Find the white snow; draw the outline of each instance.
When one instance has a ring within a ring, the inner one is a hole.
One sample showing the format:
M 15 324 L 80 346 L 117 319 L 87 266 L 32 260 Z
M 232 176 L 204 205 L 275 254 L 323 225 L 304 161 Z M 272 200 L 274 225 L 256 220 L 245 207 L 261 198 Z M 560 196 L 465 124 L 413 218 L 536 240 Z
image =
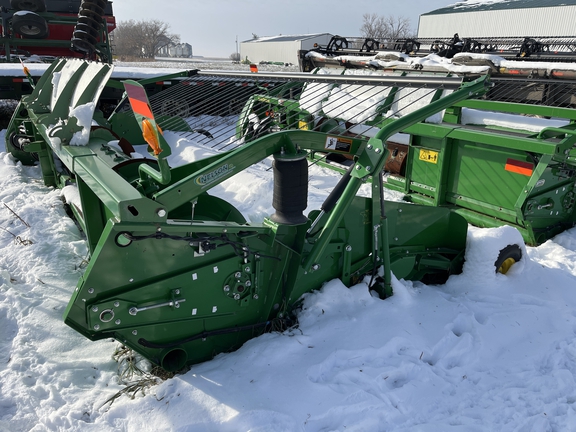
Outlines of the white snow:
M 496 112 L 484 111 L 467 108 L 462 108 L 462 124 L 491 126 L 495 126 L 518 130 L 533 132 L 538 132 L 547 127 L 561 127 L 570 124 L 568 120 L 528 117 L 516 114 L 511 114 Z
M 90 342 L 63 323 L 61 318 L 71 294 L 86 265 L 87 248 L 81 233 L 62 208 L 61 191 L 43 186 L 39 167 L 24 167 L 1 149 L 0 156 L 0 403 L 0 432 L 92 431 L 265 432 L 376 431 L 447 432 L 520 431 L 570 431 L 576 429 L 576 227 L 537 247 L 525 247 L 523 260 L 505 276 L 494 273 L 493 264 L 499 249 L 520 239 L 513 228 L 483 229 L 470 227 L 464 272 L 437 286 L 395 279 L 394 296 L 384 301 L 372 296 L 364 282 L 348 289 L 338 280 L 327 281 L 321 290 L 305 295 L 297 328 L 281 333 L 270 333 L 251 340 L 236 352 L 221 355 L 131 398 L 123 395 L 110 405 L 104 402 L 124 388 L 117 381 L 117 364 L 110 358 L 118 343 L 109 340 Z M 267 160 L 246 170 L 212 191 L 233 203 L 253 222 L 272 212 L 272 174 Z M 166 130 L 165 136 L 172 146 L 171 164 L 180 163 L 210 154 L 214 151 Z M 314 166 L 310 174 L 309 208 L 317 208 L 338 179 L 332 172 Z M 387 192 L 388 199 L 399 199 L 400 195 Z M 73 201 L 73 190 L 64 192 Z

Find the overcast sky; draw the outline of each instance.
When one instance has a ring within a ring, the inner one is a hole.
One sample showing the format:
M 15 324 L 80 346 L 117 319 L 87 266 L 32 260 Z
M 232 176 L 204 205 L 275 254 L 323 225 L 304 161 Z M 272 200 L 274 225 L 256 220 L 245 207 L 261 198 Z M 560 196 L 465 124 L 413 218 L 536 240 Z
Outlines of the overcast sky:
M 120 0 L 113 0 L 114 13 L 117 21 L 159 19 L 170 24 L 171 32 L 180 35 L 181 41 L 192 44 L 194 56 L 210 56 L 227 57 L 236 51 L 236 38 L 240 42 L 252 38 L 253 32 L 259 36 L 271 36 L 281 34 L 331 33 L 346 36 L 359 36 L 363 13 L 375 13 L 385 16 L 405 17 L 409 19 L 413 29 L 417 30 L 419 15 L 455 3 L 457 0 L 390 0 L 386 1 L 368 0 L 290 0 L 286 1 L 246 0 Z

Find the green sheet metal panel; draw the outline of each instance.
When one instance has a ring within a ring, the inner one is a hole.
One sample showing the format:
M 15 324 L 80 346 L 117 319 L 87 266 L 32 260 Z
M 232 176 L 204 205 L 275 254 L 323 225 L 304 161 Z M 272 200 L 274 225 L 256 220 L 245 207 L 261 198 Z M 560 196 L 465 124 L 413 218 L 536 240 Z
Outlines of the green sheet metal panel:
M 433 198 L 437 198 L 439 184 L 442 175 L 443 149 L 443 139 L 437 139 L 429 137 L 419 136 L 413 136 L 413 141 L 409 153 L 409 165 L 407 171 L 410 170 L 410 191 L 419 193 Z
M 530 178 L 534 165 L 526 152 L 487 145 L 473 142 L 458 140 L 449 140 L 449 144 L 453 149 L 447 181 L 446 201 L 462 207 L 468 208 L 512 222 L 516 222 L 515 204 Z

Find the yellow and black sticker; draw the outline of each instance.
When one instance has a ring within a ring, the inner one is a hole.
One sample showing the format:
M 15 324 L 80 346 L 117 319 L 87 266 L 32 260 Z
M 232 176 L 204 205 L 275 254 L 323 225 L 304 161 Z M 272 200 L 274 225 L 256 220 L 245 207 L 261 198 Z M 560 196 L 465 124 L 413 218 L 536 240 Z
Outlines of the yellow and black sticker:
M 435 164 L 439 163 L 438 162 L 438 158 L 439 152 L 434 151 L 430 150 L 421 149 L 419 153 L 419 160 Z
M 335 137 L 329 136 L 326 138 L 325 149 L 329 151 L 335 151 L 349 153 L 351 149 L 352 144 L 353 140 L 340 137 Z
M 309 130 L 308 123 L 308 122 L 300 120 L 298 124 L 299 124 L 299 129 L 302 130 Z

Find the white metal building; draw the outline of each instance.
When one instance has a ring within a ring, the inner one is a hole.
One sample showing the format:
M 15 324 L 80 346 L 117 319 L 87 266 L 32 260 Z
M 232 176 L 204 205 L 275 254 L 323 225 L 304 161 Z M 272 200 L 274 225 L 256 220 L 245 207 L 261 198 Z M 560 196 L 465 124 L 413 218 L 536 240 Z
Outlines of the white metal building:
M 487 3 L 472 3 L 462 2 L 426 13 L 420 16 L 418 31 L 418 38 L 443 38 L 452 37 L 456 32 L 462 37 L 529 37 L 574 36 L 576 29 L 576 0 L 504 0 L 499 2 Z
M 333 35 L 326 33 L 319 34 L 295 35 L 283 35 L 268 37 L 261 37 L 241 42 L 240 47 L 241 60 L 248 60 L 253 63 L 270 62 L 278 62 L 283 63 L 298 64 L 298 50 L 309 50 L 313 48 L 314 44 L 327 45 Z

